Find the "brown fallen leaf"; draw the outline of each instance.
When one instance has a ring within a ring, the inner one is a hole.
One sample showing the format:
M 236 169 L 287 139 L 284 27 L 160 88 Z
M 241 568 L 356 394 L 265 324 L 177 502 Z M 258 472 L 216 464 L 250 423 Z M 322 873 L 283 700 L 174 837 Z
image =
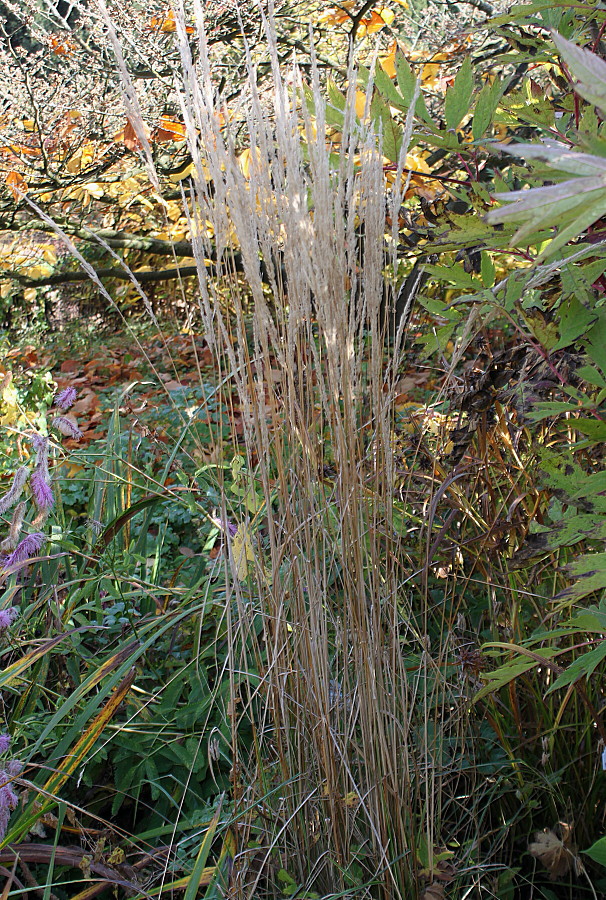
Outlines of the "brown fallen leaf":
M 550 880 L 554 881 L 566 875 L 576 863 L 576 849 L 571 842 L 572 834 L 572 827 L 566 823 L 559 823 L 556 827 L 561 836 L 551 829 L 546 829 L 535 834 L 535 840 L 529 846 L 529 853 L 541 862 L 549 872 Z
M 421 900 L 444 900 L 445 896 L 445 887 L 443 883 L 435 882 L 426 887 L 426 888 L 421 896 Z

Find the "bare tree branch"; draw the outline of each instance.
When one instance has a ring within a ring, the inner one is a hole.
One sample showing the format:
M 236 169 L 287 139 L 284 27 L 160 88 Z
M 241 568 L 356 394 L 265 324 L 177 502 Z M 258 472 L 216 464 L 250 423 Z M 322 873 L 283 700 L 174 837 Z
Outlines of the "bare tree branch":
M 133 275 L 140 284 L 157 282 L 195 276 L 198 272 L 196 265 L 191 265 L 155 271 L 139 270 L 130 273 L 119 267 L 112 267 L 97 269 L 96 273 L 99 278 L 109 278 L 124 281 L 132 281 Z M 88 281 L 90 278 L 89 274 L 83 271 L 63 272 L 37 279 L 30 278 L 17 272 L 6 271 L 1 274 L 0 281 L 13 280 L 25 287 L 36 287 L 51 286 L 76 282 Z

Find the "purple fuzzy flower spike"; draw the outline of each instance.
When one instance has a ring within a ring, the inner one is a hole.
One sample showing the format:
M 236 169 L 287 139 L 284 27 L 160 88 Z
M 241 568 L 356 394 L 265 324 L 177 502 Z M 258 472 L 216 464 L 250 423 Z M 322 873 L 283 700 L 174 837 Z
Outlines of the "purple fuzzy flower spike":
M 58 416 L 53 419 L 52 423 L 53 427 L 57 428 L 62 434 L 75 440 L 80 440 L 82 433 L 76 424 L 72 420 L 65 416 Z
M 0 769 L 0 809 L 5 808 L 12 809 L 16 808 L 18 798 L 11 786 L 10 781 L 10 777 L 6 771 Z
M 0 769 L 0 841 L 4 838 L 9 822 L 11 813 L 17 806 L 19 798 L 12 785 L 12 779 L 19 775 L 23 767 L 19 761 L 14 760 L 10 760 L 4 769 Z M 11 742 L 11 737 L 6 731 L 0 734 L 0 753 L 4 754 L 8 752 Z
M 29 439 L 32 445 L 37 453 L 43 452 L 47 450 L 48 444 L 48 438 L 45 436 L 37 432 L 33 432 L 29 434 Z
M 54 405 L 65 411 L 71 408 L 77 397 L 77 393 L 75 387 L 67 387 L 56 395 L 54 399 Z
M 30 485 L 35 502 L 38 508 L 42 510 L 48 510 L 53 506 L 54 502 L 53 492 L 48 479 L 48 469 L 45 473 L 42 469 L 36 469 L 31 476 L 30 481 Z
M 18 614 L 18 610 L 13 607 L 0 610 L 0 631 L 5 631 L 12 625 Z M 2 740 L 2 735 L 0 735 L 0 745 Z
M 11 776 L 4 770 L 0 770 L 0 840 L 4 837 L 9 823 L 11 811 L 15 809 L 18 803 L 18 796 L 11 786 Z
M 227 532 L 231 538 L 236 536 L 239 527 L 228 520 L 223 520 L 217 516 L 216 516 L 211 519 L 215 525 L 224 532 Z
M 12 553 L 8 557 L 4 559 L 3 564 L 7 568 L 17 564 L 24 564 L 32 557 L 36 555 L 48 538 L 44 533 L 38 532 L 34 532 L 29 535 L 20 542 Z

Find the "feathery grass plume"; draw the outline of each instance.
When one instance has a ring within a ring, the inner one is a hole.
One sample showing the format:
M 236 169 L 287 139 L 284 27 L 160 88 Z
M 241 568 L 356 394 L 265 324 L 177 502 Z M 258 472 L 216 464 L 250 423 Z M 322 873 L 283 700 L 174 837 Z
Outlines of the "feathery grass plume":
M 18 468 L 14 475 L 12 484 L 10 488 L 0 499 L 0 515 L 4 514 L 7 510 L 13 506 L 20 498 L 30 473 L 30 467 L 26 465 Z
M 29 440 L 37 454 L 37 465 L 40 461 L 40 454 L 48 450 L 48 438 L 38 432 L 31 432 L 28 436 Z
M 50 477 L 47 466 L 40 468 L 36 468 L 32 474 L 30 480 L 30 485 L 33 497 L 37 507 L 41 510 L 47 510 L 53 507 L 54 501 L 53 492 L 50 483 Z
M 12 780 L 20 775 L 23 769 L 23 764 L 20 760 L 12 759 L 5 763 L 5 768 L 0 770 L 0 840 L 3 839 L 7 829 L 11 812 L 16 808 L 18 801 L 18 796 L 12 786 Z M 10 748 L 11 742 L 10 733 L 4 732 L 0 734 L 0 754 L 6 754 Z
M 50 508 L 40 509 L 36 516 L 31 520 L 31 527 L 37 530 L 40 530 L 46 522 L 49 516 Z
M 0 840 L 3 839 L 7 829 L 11 813 L 16 807 L 18 803 L 18 796 L 12 787 L 11 783 L 12 779 L 10 774 L 5 770 L 0 770 Z
M 72 420 L 65 416 L 58 416 L 52 419 L 52 426 L 58 430 L 62 434 L 75 440 L 80 440 L 82 436 L 82 433 L 76 424 Z
M 73 405 L 77 397 L 77 392 L 75 388 L 70 386 L 58 393 L 53 400 L 53 405 L 65 411 L 69 410 Z
M 0 544 L 0 550 L 4 552 L 10 552 L 17 546 L 24 519 L 26 509 L 26 505 L 25 501 L 20 501 L 14 509 L 9 528 L 9 535 Z
M 47 536 L 41 532 L 33 532 L 21 541 L 10 555 L 3 560 L 4 567 L 8 568 L 18 564 L 23 564 L 36 555 L 47 540 Z
M 30 480 L 30 486 L 35 503 L 39 510 L 48 511 L 54 505 L 54 498 L 51 486 L 51 480 L 48 461 L 49 451 L 49 438 L 34 432 L 30 437 L 31 442 L 36 452 L 36 464 Z

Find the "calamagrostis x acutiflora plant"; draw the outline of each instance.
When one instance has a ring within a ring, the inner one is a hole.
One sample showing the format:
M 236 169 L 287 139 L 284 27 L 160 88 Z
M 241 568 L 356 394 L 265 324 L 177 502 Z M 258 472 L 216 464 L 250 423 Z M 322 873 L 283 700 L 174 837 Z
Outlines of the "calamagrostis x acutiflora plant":
M 280 889 L 271 872 L 282 866 L 308 890 L 340 892 L 366 881 L 384 897 L 413 898 L 420 888 L 415 876 L 417 840 L 432 849 L 439 815 L 428 718 L 429 700 L 419 689 L 421 677 L 405 673 L 401 642 L 405 638 L 428 660 L 423 642 L 410 623 L 405 584 L 410 575 L 393 516 L 394 461 L 391 443 L 393 402 L 402 334 L 385 351 L 383 306 L 387 204 L 396 224 L 405 184 L 387 199 L 378 136 L 355 119 L 353 102 L 347 104 L 340 144 L 329 149 L 325 137 L 325 109 L 317 71 L 312 67 L 313 116 L 296 67 L 283 77 L 269 24 L 267 32 L 273 79 L 273 95 L 258 95 L 253 61 L 249 59 L 248 105 L 242 110 L 250 163 L 246 174 L 237 159 L 229 116 L 216 99 L 206 44 L 201 5 L 197 3 L 197 55 L 194 63 L 182 16 L 176 18 L 184 72 L 178 90 L 196 173 L 186 200 L 199 276 L 200 315 L 220 370 L 236 393 L 244 424 L 243 452 L 252 489 L 265 500 L 254 521 L 239 523 L 240 541 L 232 540 L 227 576 L 231 602 L 228 607 L 233 699 L 234 796 L 243 818 L 231 896 L 258 897 L 262 887 Z M 248 756 L 237 743 L 239 722 L 252 720 L 255 738 Z M 122 65 L 130 116 L 136 112 L 135 94 Z M 260 843 L 248 849 L 246 826 Z M 401 147 L 403 163 L 412 123 Z M 230 284 L 228 309 L 225 302 L 225 280 Z M 224 521 L 234 516 L 225 506 Z

